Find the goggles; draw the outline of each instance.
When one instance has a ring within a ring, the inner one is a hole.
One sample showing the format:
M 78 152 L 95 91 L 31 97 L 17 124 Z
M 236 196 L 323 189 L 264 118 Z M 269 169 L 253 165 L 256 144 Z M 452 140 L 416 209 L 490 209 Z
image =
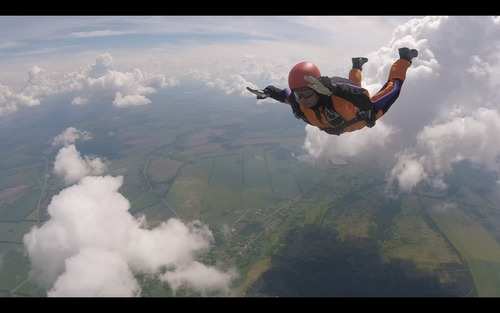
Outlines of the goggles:
M 306 99 L 309 98 L 314 95 L 314 91 L 311 89 L 304 89 L 306 90 L 294 91 L 294 95 L 296 100 L 299 101 L 302 99 Z

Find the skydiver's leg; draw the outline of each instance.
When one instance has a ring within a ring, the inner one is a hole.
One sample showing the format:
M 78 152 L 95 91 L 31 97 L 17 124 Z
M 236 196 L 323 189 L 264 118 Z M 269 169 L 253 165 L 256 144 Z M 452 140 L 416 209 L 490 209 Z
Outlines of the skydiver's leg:
M 361 86 L 362 77 L 362 73 L 361 70 L 353 68 L 353 69 L 350 70 L 349 75 L 349 80 L 353 82 L 355 85 L 360 86 Z
M 360 86 L 361 86 L 362 76 L 362 68 L 363 64 L 367 62 L 369 58 L 361 57 L 355 57 L 357 58 L 352 58 L 352 68 L 349 73 L 349 80 L 351 80 L 355 85 Z
M 388 81 L 384 85 L 371 99 L 371 100 L 377 113 L 376 115 L 378 119 L 387 112 L 391 106 L 396 100 L 400 94 L 401 88 L 405 79 L 407 70 L 411 64 L 411 62 L 405 59 L 401 58 L 394 62 L 391 68 L 389 75 Z

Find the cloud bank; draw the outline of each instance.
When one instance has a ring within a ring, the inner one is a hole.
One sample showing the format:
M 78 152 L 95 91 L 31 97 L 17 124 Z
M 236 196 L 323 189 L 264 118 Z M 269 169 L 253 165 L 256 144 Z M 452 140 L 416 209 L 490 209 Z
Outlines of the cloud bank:
M 78 140 L 84 140 L 84 141 L 92 139 L 92 137 L 90 133 L 85 131 L 81 131 L 73 127 L 68 127 L 68 128 L 64 130 L 61 134 L 57 135 L 53 140 L 52 145 L 55 146 L 66 146 L 72 144 L 73 144 Z
M 54 173 L 58 176 L 62 178 L 67 185 L 74 183 L 86 176 L 90 175 L 95 176 L 103 174 L 107 168 L 106 164 L 101 159 L 97 157 L 94 158 L 87 156 L 82 157 L 76 149 L 74 144 L 61 148 L 56 156 L 54 166 Z
M 394 131 L 391 127 L 379 121 L 375 127 L 371 128 L 365 128 L 354 132 L 343 134 L 339 136 L 330 135 L 322 131 L 315 127 L 308 125 L 306 127 L 306 135 L 304 148 L 309 155 L 315 159 L 320 159 L 329 160 L 333 162 L 343 162 L 363 154 L 368 151 L 374 153 L 384 147 L 389 142 Z
M 446 121 L 425 127 L 417 136 L 417 146 L 404 152 L 398 156 L 397 163 L 389 175 L 389 183 L 397 182 L 402 190 L 411 191 L 419 182 L 428 181 L 438 188 L 447 188 L 442 178 L 452 171 L 452 165 L 463 160 L 467 160 L 500 174 L 500 147 L 496 136 L 500 131 L 500 113 L 493 109 L 480 108 L 470 114 L 452 117 Z
M 83 68 L 78 71 L 61 74 L 57 73 L 50 73 L 36 65 L 29 71 L 27 83 L 18 93 L 9 87 L 0 84 L 0 116 L 17 111 L 20 107 L 40 105 L 47 97 L 56 95 L 70 98 L 69 103 L 76 105 L 84 105 L 90 102 L 97 102 L 110 103 L 117 107 L 123 107 L 147 105 L 151 103 L 149 96 L 155 93 L 160 89 L 176 85 L 178 81 L 174 78 L 168 78 L 164 75 L 146 73 L 137 68 L 130 71 L 119 71 L 114 69 L 112 56 L 108 53 L 97 56 L 94 64 Z
M 67 183 L 76 182 L 53 197 L 48 207 L 49 220 L 42 225 L 33 227 L 23 238 L 32 266 L 31 274 L 37 281 L 48 288 L 48 296 L 140 296 L 141 289 L 134 275 L 139 274 L 153 275 L 170 286 L 174 292 L 181 288 L 191 288 L 203 294 L 213 291 L 230 294 L 230 284 L 235 277 L 235 271 L 225 271 L 197 261 L 199 254 L 208 252 L 215 239 L 208 227 L 199 221 L 185 223 L 178 219 L 170 219 L 153 228 L 148 228 L 146 219 L 142 217 L 137 218 L 130 214 L 130 202 L 118 191 L 123 184 L 123 176 L 92 176 L 103 172 L 99 159 L 82 158 L 73 144 L 61 148 L 56 158 L 54 171 L 62 175 Z

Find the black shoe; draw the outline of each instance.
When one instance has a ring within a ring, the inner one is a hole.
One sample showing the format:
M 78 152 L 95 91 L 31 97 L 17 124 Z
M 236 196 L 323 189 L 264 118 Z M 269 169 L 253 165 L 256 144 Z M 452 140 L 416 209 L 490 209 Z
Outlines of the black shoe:
M 356 58 L 352 58 L 353 69 L 357 69 L 362 70 L 362 66 L 368 61 L 368 58 L 364 57 L 354 57 Z
M 401 59 L 404 59 L 410 62 L 413 60 L 411 59 L 418 56 L 418 51 L 415 49 L 410 49 L 406 47 L 402 47 L 404 48 L 399 48 L 399 55 Z

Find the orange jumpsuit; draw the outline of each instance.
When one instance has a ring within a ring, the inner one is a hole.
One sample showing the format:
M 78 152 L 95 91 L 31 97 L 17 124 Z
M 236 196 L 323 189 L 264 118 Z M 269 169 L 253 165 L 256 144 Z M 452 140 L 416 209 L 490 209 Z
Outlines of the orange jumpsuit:
M 376 120 L 383 116 L 398 97 L 402 85 L 405 79 L 407 70 L 411 64 L 408 60 L 398 59 L 391 67 L 388 80 L 384 85 L 374 96 L 369 98 L 374 107 L 376 114 Z M 332 95 L 331 98 L 334 110 L 347 121 L 354 119 L 357 115 L 358 109 L 353 103 L 336 95 Z M 303 105 L 298 105 L 308 123 L 322 129 L 327 129 L 332 127 L 325 115 L 325 110 L 320 107 L 320 114 L 319 119 L 317 114 L 311 109 Z M 361 86 L 362 75 L 360 69 L 351 69 L 348 79 L 358 86 Z M 360 121 L 343 129 L 343 132 L 350 132 L 361 129 L 366 126 L 366 121 Z M 365 94 L 369 97 L 369 93 L 365 90 Z

